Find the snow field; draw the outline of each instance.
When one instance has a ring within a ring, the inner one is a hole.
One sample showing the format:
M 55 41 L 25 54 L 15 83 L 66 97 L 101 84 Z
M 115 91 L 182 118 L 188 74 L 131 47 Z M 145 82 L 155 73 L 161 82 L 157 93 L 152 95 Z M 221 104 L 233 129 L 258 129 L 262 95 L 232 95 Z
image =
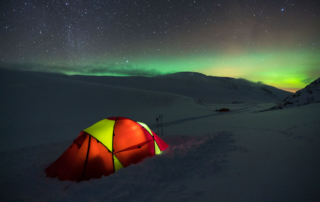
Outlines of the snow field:
M 168 92 L 163 92 L 80 81 L 22 72 L 6 71 L 1 76 L 0 120 L 2 131 L 0 138 L 0 201 L 212 201 L 320 201 L 320 171 L 320 139 L 319 135 L 320 127 L 320 103 L 278 110 L 259 112 L 275 105 L 277 98 L 270 102 L 243 102 L 232 104 L 227 92 L 219 95 L 226 102 L 210 103 L 198 103 L 195 98 Z M 171 146 L 161 155 L 146 159 L 142 162 L 120 170 L 110 176 L 79 183 L 54 179 L 46 177 L 44 169 L 59 157 L 78 135 L 81 130 L 104 118 L 114 116 L 124 116 L 148 124 L 153 131 L 157 132 L 155 119 L 159 114 L 163 114 L 164 128 L 164 136 L 160 137 Z M 263 101 L 263 95 L 253 90 L 250 100 L 257 96 Z M 230 112 L 216 112 L 215 110 L 223 107 L 230 108 Z M 141 85 L 138 78 L 135 82 Z

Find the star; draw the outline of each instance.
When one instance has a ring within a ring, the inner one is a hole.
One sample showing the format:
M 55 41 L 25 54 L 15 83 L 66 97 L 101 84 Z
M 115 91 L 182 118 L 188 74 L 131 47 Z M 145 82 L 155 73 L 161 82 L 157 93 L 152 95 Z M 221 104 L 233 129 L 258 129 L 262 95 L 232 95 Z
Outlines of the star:
M 48 72 L 68 72 L 77 73 L 90 72 L 81 68 L 91 68 L 114 65 L 118 68 L 129 68 L 140 67 L 146 72 L 155 69 L 162 74 L 184 71 L 193 71 L 216 76 L 230 76 L 230 69 L 241 72 L 244 78 L 249 79 L 259 78 L 263 81 L 261 74 L 266 74 L 265 78 L 275 75 L 283 74 L 283 70 L 274 65 L 278 62 L 285 64 L 282 68 L 290 67 L 290 71 L 305 69 L 303 77 L 310 78 L 314 76 L 311 63 L 319 64 L 320 40 L 317 27 L 320 21 L 316 6 L 319 0 L 308 0 L 308 3 L 298 2 L 284 4 L 274 1 L 257 1 L 253 4 L 249 4 L 246 0 L 232 1 L 200 1 L 194 0 L 186 1 L 127 1 L 123 4 L 118 0 L 110 0 L 106 1 L 94 0 L 64 1 L 35 1 L 31 4 L 26 1 L 18 4 L 8 0 L 8 6 L 4 7 L 2 12 L 4 20 L 1 27 L 0 35 L 2 42 L 0 49 L 0 58 L 9 63 L 38 64 L 39 70 L 46 70 L 49 63 L 54 64 Z M 254 74 L 249 70 L 249 66 L 257 66 L 257 70 Z M 269 55 L 279 52 L 279 58 Z M 63 65 L 65 70 L 58 65 L 66 64 L 70 66 Z M 236 61 L 241 61 L 243 68 Z M 103 73 L 107 75 L 110 68 Z M 302 78 L 301 72 L 297 75 Z M 220 58 L 224 60 L 222 64 Z

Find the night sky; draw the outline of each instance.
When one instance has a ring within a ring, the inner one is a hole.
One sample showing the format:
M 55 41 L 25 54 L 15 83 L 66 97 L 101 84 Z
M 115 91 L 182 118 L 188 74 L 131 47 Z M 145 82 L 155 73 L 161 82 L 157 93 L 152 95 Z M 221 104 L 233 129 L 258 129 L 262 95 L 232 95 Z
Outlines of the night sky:
M 1 26 L 0 65 L 5 68 L 73 74 L 92 75 L 138 75 L 147 76 L 184 71 L 193 71 L 215 76 L 224 76 L 238 78 L 244 78 L 255 82 L 260 81 L 266 84 L 293 91 L 302 88 L 320 76 L 320 0 L 202 0 L 197 1 L 189 0 L 107 0 L 103 1 L 87 0 L 31 0 L 2 0 L 0 4 L 1 14 L 0 22 Z

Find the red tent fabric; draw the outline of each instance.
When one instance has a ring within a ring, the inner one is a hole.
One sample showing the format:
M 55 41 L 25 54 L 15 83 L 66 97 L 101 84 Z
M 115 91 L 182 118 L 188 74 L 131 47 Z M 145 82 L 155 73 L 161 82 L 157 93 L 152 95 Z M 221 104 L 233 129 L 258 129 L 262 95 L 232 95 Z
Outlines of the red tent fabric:
M 144 158 L 153 156 L 160 153 L 166 149 L 169 146 L 159 137 L 145 124 L 140 122 L 136 122 L 127 118 L 121 117 L 112 117 L 100 121 L 82 131 L 67 150 L 51 165 L 45 170 L 48 177 L 57 178 L 60 180 L 66 180 L 77 181 L 88 180 L 92 178 L 99 178 L 103 176 L 107 176 L 122 168 L 139 162 Z

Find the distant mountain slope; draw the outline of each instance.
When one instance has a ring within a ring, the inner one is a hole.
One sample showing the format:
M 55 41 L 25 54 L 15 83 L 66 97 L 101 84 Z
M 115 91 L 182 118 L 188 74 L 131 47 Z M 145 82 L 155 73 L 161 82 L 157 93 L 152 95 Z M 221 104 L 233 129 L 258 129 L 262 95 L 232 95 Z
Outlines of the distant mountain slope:
M 193 90 L 192 93 L 200 98 L 202 97 L 204 101 L 213 102 L 236 102 L 234 101 L 243 102 L 273 102 L 277 100 L 280 100 L 292 93 L 284 91 L 271 86 L 266 85 L 261 83 L 256 83 L 248 81 L 244 79 L 238 79 L 227 77 L 221 77 L 207 76 L 203 74 L 199 73 L 191 72 L 181 72 L 172 74 L 160 76 L 158 77 L 168 80 L 176 80 L 181 83 Z M 190 92 L 184 92 L 186 96 Z
M 294 94 L 287 97 L 281 102 L 275 106 L 270 109 L 283 109 L 283 108 L 299 106 L 320 102 L 320 78 L 318 78 L 318 79 L 314 81 L 305 87 L 305 88 L 298 91 Z
M 157 92 L 114 86 L 83 82 L 37 74 L 33 72 L 12 71 L 8 70 L 0 69 L 0 127 L 3 134 L 0 138 L 0 152 L 4 149 L 17 148 L 21 148 L 25 145 L 34 145 L 33 141 L 37 140 L 41 142 L 54 142 L 58 139 L 63 139 L 74 138 L 83 129 L 104 118 L 115 116 L 120 116 L 129 117 L 135 120 L 144 122 L 149 125 L 155 123 L 155 117 L 161 114 L 170 114 L 170 118 L 176 119 L 175 114 L 181 115 L 185 113 L 187 117 L 198 115 L 195 111 L 199 106 L 192 98 L 174 94 Z M 168 122 L 169 117 L 165 116 Z M 15 141 L 19 138 L 18 143 Z
M 256 103 L 278 102 L 282 100 L 287 96 L 292 94 L 292 93 L 278 89 L 274 87 L 259 83 L 255 83 L 242 79 L 237 79 L 225 77 L 217 77 L 207 76 L 200 73 L 190 72 L 181 72 L 177 73 L 153 77 L 125 77 L 103 76 L 81 76 L 77 75 L 73 76 L 59 75 L 53 75 L 74 80 L 78 80 L 88 82 L 139 89 L 161 92 L 165 92 L 177 94 L 194 98 L 200 102 L 217 103 L 247 102 Z
M 43 113 L 40 108 L 47 110 L 52 107 L 64 112 L 69 112 L 79 116 L 84 113 L 90 114 L 91 111 L 100 111 L 105 108 L 112 112 L 123 112 L 127 109 L 131 110 L 135 109 L 141 113 L 141 109 L 156 105 L 158 108 L 163 107 L 167 107 L 181 103 L 191 103 L 197 105 L 194 100 L 189 97 L 163 92 L 156 92 L 111 85 L 103 85 L 96 83 L 90 83 L 77 80 L 66 79 L 57 77 L 52 77 L 45 75 L 37 74 L 33 72 L 26 72 L 6 70 L 0 69 L 0 90 L 1 96 L 0 103 L 2 107 L 0 109 L 5 111 L 12 107 L 13 112 L 21 108 L 25 112 L 32 111 L 33 115 L 37 111 Z M 48 118 L 51 114 L 56 114 L 56 110 L 49 110 Z M 121 109 L 115 109 L 114 104 L 121 107 Z M 8 106 L 5 108 L 2 106 Z

